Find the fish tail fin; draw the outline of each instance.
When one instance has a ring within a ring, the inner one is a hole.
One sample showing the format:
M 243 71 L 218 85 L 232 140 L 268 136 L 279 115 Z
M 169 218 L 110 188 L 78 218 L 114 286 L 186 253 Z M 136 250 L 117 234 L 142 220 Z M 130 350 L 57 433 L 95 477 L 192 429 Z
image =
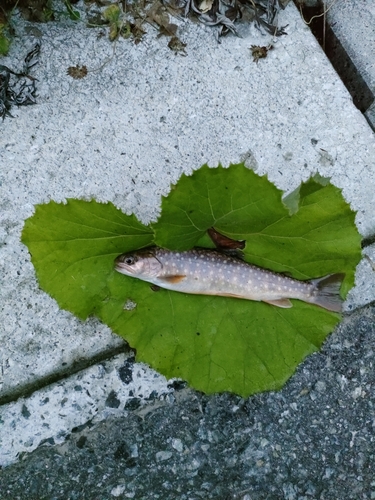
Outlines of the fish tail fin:
M 311 303 L 315 304 L 321 307 L 330 311 L 337 312 L 342 312 L 342 307 L 343 301 L 340 295 L 340 288 L 344 278 L 345 278 L 345 273 L 337 273 L 316 279 L 310 281 L 315 286 L 318 291 L 317 295 L 311 299 Z

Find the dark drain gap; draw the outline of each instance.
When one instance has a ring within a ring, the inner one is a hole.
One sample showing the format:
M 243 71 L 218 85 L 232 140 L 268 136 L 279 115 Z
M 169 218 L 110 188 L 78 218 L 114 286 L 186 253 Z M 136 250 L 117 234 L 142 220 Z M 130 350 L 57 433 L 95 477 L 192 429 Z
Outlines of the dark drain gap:
M 324 24 L 326 21 L 326 17 L 322 15 L 324 11 L 323 6 L 320 2 L 318 6 L 311 7 L 301 4 L 301 1 L 295 0 L 295 4 L 302 14 L 306 22 L 312 20 L 309 26 L 312 32 L 323 49 L 328 58 L 349 92 L 353 100 L 354 105 L 364 114 L 374 101 L 374 96 L 370 89 L 343 47 L 339 40 L 335 35 L 331 27 L 326 23 L 324 35 Z M 313 16 L 320 16 L 313 19 Z

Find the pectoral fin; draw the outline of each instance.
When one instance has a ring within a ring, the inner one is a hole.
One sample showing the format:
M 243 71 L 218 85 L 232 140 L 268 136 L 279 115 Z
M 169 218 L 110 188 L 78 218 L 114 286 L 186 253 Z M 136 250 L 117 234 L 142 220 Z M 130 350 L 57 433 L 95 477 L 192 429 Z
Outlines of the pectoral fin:
M 174 284 L 181 282 L 185 277 L 186 279 L 186 275 L 169 275 L 165 276 L 159 276 L 158 279 L 169 283 L 176 283 Z
M 265 300 L 263 301 L 269 304 L 282 308 L 289 308 L 294 307 L 288 298 L 281 298 L 283 299 L 271 300 Z

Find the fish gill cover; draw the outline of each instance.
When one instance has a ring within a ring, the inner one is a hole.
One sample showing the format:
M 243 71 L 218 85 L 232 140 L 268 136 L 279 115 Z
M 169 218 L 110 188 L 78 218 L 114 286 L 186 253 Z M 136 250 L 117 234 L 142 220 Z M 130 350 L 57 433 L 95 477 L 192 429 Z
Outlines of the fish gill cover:
M 146 227 L 132 215 L 126 215 L 109 203 L 71 199 L 65 204 L 50 203 L 36 206 L 35 214 L 25 222 L 21 240 L 28 246 L 41 288 L 54 297 L 61 307 L 70 311 L 82 319 L 94 314 L 136 349 L 137 360 L 145 362 L 166 376 L 184 379 L 194 388 L 209 393 L 229 391 L 245 396 L 262 391 L 279 389 L 293 373 L 300 362 L 309 354 L 317 350 L 340 319 L 340 315 L 297 300 L 290 309 L 281 309 L 264 303 L 223 297 L 191 295 L 163 290 L 154 293 L 149 283 L 125 276 L 114 271 L 113 261 L 119 254 L 154 244 L 173 250 L 181 250 L 199 246 L 213 247 L 206 231 L 211 227 L 233 239 L 245 240 L 244 257 L 247 262 L 279 272 L 286 272 L 298 279 L 307 279 L 334 273 L 346 273 L 342 289 L 343 298 L 353 285 L 355 268 L 361 257 L 360 237 L 354 222 L 355 214 L 344 200 L 339 189 L 317 178 L 310 179 L 282 201 L 282 192 L 267 180 L 240 164 L 228 168 L 203 166 L 190 176 L 183 175 L 167 197 L 163 198 L 161 215 L 156 223 Z

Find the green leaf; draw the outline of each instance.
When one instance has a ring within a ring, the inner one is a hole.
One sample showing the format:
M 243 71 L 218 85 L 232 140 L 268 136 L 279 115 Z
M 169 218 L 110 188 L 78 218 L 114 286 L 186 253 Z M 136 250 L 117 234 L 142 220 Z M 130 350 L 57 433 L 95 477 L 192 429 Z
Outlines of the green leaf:
M 311 179 L 283 201 L 281 192 L 264 177 L 260 177 L 242 165 L 212 169 L 204 166 L 191 176 L 183 176 L 162 203 L 162 213 L 158 221 L 149 228 L 142 225 L 132 216 L 124 215 L 111 204 L 70 200 L 66 205 L 51 203 L 37 207 L 35 215 L 26 221 L 22 239 L 28 245 L 41 287 L 53 296 L 61 306 L 82 318 L 94 314 L 127 340 L 136 351 L 138 360 L 146 362 L 166 376 L 186 379 L 194 388 L 207 392 L 232 391 L 243 396 L 281 387 L 305 356 L 317 350 L 340 319 L 339 315 L 294 299 L 292 309 L 284 309 L 257 302 L 221 297 L 189 295 L 165 290 L 153 292 L 148 283 L 121 275 L 113 270 L 113 260 L 118 254 L 154 243 L 167 248 L 181 250 L 198 245 L 213 246 L 205 233 L 211 225 L 230 238 L 246 239 L 245 260 L 276 271 L 287 271 L 300 280 L 338 272 L 346 273 L 343 296 L 353 284 L 355 267 L 360 259 L 360 238 L 354 223 L 354 214 L 343 199 L 339 189 L 319 178 Z
M 70 0 L 64 0 L 65 5 L 69 16 L 71 20 L 76 21 L 77 21 L 80 19 L 80 15 L 79 11 L 74 10 L 71 4 Z
M 144 361 L 168 377 L 178 377 L 188 381 L 191 386 L 207 393 L 230 391 L 245 396 L 261 391 L 280 389 L 304 357 L 317 350 L 339 320 L 339 315 L 296 301 L 292 309 L 282 309 L 265 304 L 235 299 L 181 294 L 163 290 L 154 293 L 148 284 L 135 279 L 128 279 L 113 273 L 109 282 L 111 298 L 97 315 L 116 332 L 122 333 L 131 346 L 136 348 L 138 361 Z M 138 305 L 132 310 L 123 309 L 129 299 Z
M 102 12 L 102 16 L 104 20 L 108 21 L 111 24 L 116 24 L 119 22 L 121 13 L 120 7 L 117 5 L 113 4 L 108 7 Z
M 163 197 L 161 218 L 154 226 L 156 233 L 156 244 L 170 249 L 179 250 L 189 249 L 196 244 L 209 228 L 215 225 L 216 229 L 228 236 L 236 238 L 240 234 L 245 234 L 250 226 L 255 233 L 265 227 L 270 222 L 288 215 L 288 211 L 281 203 L 281 192 L 264 177 L 260 177 L 240 163 L 226 170 L 220 166 L 212 170 L 206 165 L 202 167 L 191 176 L 182 175 L 178 183 L 167 197 Z
M 1 24 L 0 26 L 0 55 L 4 56 L 8 54 L 10 43 L 9 39 L 3 34 L 2 30 L 3 26 Z
M 190 176 L 183 175 L 168 197 L 163 198 L 161 215 L 154 227 L 156 245 L 176 250 L 182 250 L 207 243 L 206 230 L 213 226 L 220 232 L 231 238 L 246 240 L 245 260 L 259 266 L 278 272 L 286 272 L 298 279 L 307 279 L 337 272 L 346 272 L 345 293 L 353 286 L 355 267 L 360 259 L 360 236 L 354 223 L 355 215 L 343 198 L 339 189 L 320 178 L 314 178 L 301 185 L 297 191 L 282 201 L 283 192 L 279 190 L 264 177 L 260 177 L 241 164 L 225 169 L 219 166 L 216 170 L 205 166 Z
M 132 249 L 149 245 L 152 241 L 153 233 L 133 216 L 129 216 L 124 214 L 110 203 L 102 204 L 92 201 L 88 202 L 80 200 L 69 199 L 66 205 L 53 202 L 43 205 L 38 205 L 34 215 L 26 221 L 22 235 L 22 242 L 28 246 L 41 288 L 45 290 L 56 299 L 61 307 L 70 311 L 83 319 L 94 313 L 102 302 L 108 299 L 107 280 L 113 269 L 113 261 L 118 254 Z

